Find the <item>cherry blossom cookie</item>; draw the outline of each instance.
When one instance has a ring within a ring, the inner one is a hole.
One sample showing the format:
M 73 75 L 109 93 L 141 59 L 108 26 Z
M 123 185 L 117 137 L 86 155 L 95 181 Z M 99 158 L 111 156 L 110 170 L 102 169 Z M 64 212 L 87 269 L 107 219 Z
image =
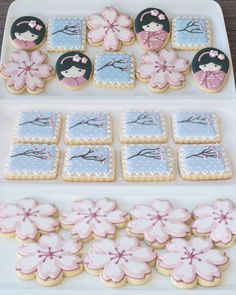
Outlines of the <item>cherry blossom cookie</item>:
M 25 280 L 35 280 L 41 285 L 49 287 L 57 285 L 62 281 L 64 277 L 72 277 L 80 274 L 83 270 L 83 263 L 79 255 L 82 248 L 82 244 L 79 240 L 67 239 L 63 239 L 59 234 L 49 234 L 40 238 L 38 242 L 29 243 L 18 249 L 17 252 L 20 258 L 16 265 L 16 273 L 19 278 Z
M 130 213 L 132 220 L 128 222 L 127 227 L 127 231 L 130 235 L 143 239 L 146 243 L 154 248 L 161 248 L 165 247 L 166 243 L 172 238 L 186 238 L 190 236 L 190 229 L 187 224 L 191 219 L 191 215 L 189 211 L 185 209 L 181 208 L 174 208 L 169 201 L 155 199 L 150 205 L 134 205 L 134 206 Z
M 96 13 L 92 15 L 88 18 L 87 25 L 90 30 L 88 33 L 88 41 L 91 45 L 98 46 L 103 45 L 104 51 L 119 51 L 122 44 L 129 45 L 133 43 L 135 39 L 135 37 L 132 27 L 133 22 L 130 16 L 124 14 L 120 14 L 114 7 L 110 6 L 111 7 L 105 7 L 100 13 Z
M 20 242 L 35 241 L 38 239 L 41 234 L 50 233 L 58 231 L 59 227 L 59 222 L 55 218 L 58 214 L 58 210 L 54 204 L 39 204 L 35 199 L 31 198 L 24 198 L 19 201 L 15 204 L 7 204 L 3 205 L 0 209 L 0 236 L 8 238 L 12 238 L 16 237 Z
M 158 53 L 153 51 L 149 51 L 141 56 L 141 60 L 142 64 L 137 68 L 136 75 L 139 80 L 143 82 L 147 82 L 150 89 L 155 92 L 163 92 L 169 88 L 174 89 L 178 89 L 183 87 L 185 83 L 185 76 L 184 74 L 188 72 L 190 68 L 190 64 L 188 60 L 184 58 L 179 58 L 177 52 L 173 49 L 163 49 Z
M 138 285 L 148 282 L 151 278 L 151 268 L 154 264 L 156 260 L 156 255 L 151 248 L 141 247 L 138 240 L 136 238 L 124 236 L 116 240 L 102 239 L 94 243 L 92 247 L 89 250 L 85 258 L 84 263 L 85 270 L 92 275 L 100 275 L 100 278 L 103 284 L 109 287 L 119 288 L 123 286 L 127 283 Z
M 200 50 L 194 57 L 192 63 L 192 73 L 198 87 L 202 90 L 207 92 L 214 93 L 220 91 L 224 86 L 227 79 L 228 74 L 229 70 L 229 60 L 225 53 L 218 49 L 210 47 Z
M 214 287 L 220 284 L 222 279 L 222 271 L 226 269 L 228 265 L 229 259 L 225 253 L 215 249 L 213 249 L 213 245 L 211 241 L 195 237 L 188 241 L 184 239 L 173 239 L 166 247 L 167 253 L 159 256 L 157 263 L 157 268 L 159 272 L 165 275 L 171 276 L 171 281 L 173 285 L 179 288 L 188 289 L 195 288 L 198 284 L 207 287 Z
M 236 209 L 234 204 L 230 200 L 226 199 L 218 199 L 213 202 L 212 205 L 207 205 L 203 204 L 196 207 L 193 211 L 193 213 L 195 220 L 192 225 L 192 230 L 195 235 L 199 235 L 207 237 L 211 239 L 215 246 L 222 248 L 224 248 L 232 246 L 236 238 Z

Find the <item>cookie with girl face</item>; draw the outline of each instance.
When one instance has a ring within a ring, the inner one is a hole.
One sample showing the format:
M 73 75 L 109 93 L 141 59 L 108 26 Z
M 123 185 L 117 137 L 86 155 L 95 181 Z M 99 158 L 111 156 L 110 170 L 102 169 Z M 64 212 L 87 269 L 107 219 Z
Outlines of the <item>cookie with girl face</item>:
M 24 16 L 15 20 L 11 27 L 10 34 L 10 39 L 13 46 L 18 49 L 22 49 L 30 51 L 35 49 L 41 46 L 45 40 L 46 34 L 46 29 L 45 25 L 41 20 L 36 17 L 32 16 Z
M 89 57 L 86 55 L 78 52 L 72 51 L 61 55 L 57 61 L 56 66 L 56 74 L 60 83 L 66 88 L 73 89 L 79 89 L 83 87 L 87 84 L 90 79 L 92 75 L 92 63 Z
M 135 30 L 137 37 L 137 39 L 142 47 L 146 50 L 152 50 L 157 51 L 165 47 L 169 40 L 170 34 L 170 26 L 168 18 L 165 13 L 161 10 L 156 8 L 148 8 L 141 11 L 137 16 L 135 20 Z

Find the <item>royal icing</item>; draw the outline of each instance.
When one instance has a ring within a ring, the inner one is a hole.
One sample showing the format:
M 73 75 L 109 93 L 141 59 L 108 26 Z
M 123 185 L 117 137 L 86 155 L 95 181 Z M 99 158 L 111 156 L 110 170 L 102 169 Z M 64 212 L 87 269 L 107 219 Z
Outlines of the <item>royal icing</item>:
M 176 285 L 181 287 L 183 283 L 184 284 L 188 285 L 198 281 L 199 285 L 203 283 L 203 281 L 212 282 L 216 279 L 221 278 L 221 270 L 220 268 L 224 266 L 228 263 L 229 259 L 226 254 L 214 249 L 211 241 L 200 238 L 195 237 L 188 241 L 184 239 L 173 239 L 166 247 L 167 253 L 160 255 L 158 260 L 158 267 L 171 272 L 171 277 L 175 284 Z M 195 283 L 192 287 L 195 287 Z
M 101 279 L 105 283 L 109 282 L 113 285 L 117 284 L 124 285 L 127 281 L 132 283 L 132 279 L 141 281 L 145 279 L 151 275 L 151 267 L 147 264 L 154 262 L 156 258 L 156 255 L 151 248 L 144 247 L 140 247 L 137 239 L 125 236 L 118 239 L 114 241 L 107 239 L 102 239 L 94 243 L 92 247 L 89 251 L 85 258 L 84 262 L 86 266 L 86 269 L 93 271 L 99 271 Z
M 168 41 L 170 33 L 170 26 L 169 21 L 166 15 L 162 10 L 155 8 L 148 8 L 141 11 L 137 16 L 135 20 L 135 30 L 139 43 L 147 50 L 159 50 L 165 46 Z
M 2 76 L 7 80 L 7 86 L 10 92 L 19 93 L 23 92 L 26 90 L 29 92 L 35 92 L 42 91 L 45 85 L 45 81 L 52 77 L 53 77 L 54 71 L 52 66 L 46 63 L 47 55 L 40 51 L 41 50 L 36 50 L 30 53 L 24 50 L 20 50 L 11 54 L 10 61 L 2 64 L 1 71 Z
M 16 271 L 25 276 L 35 274 L 37 282 L 38 282 L 44 286 L 44 282 L 50 282 L 50 287 L 58 283 L 58 280 L 61 281 L 67 272 L 69 276 L 75 275 L 75 272 L 82 271 L 83 264 L 81 259 L 78 255 L 82 248 L 81 242 L 77 240 L 67 239 L 68 240 L 63 239 L 60 235 L 56 234 L 50 234 L 41 237 L 37 243 L 29 243 L 22 247 L 17 251 L 21 258 L 16 265 Z
M 4 204 L 0 210 L 0 233 L 4 235 L 11 234 L 15 234 L 17 238 L 22 241 L 35 240 L 38 238 L 40 233 L 46 233 L 55 232 L 59 227 L 59 222 L 53 218 L 58 212 L 57 208 L 52 204 L 39 204 L 35 199 L 31 198 L 24 198 L 19 201 L 15 204 Z
M 49 19 L 48 32 L 48 38 L 47 49 L 50 51 L 73 51 L 71 50 L 80 51 L 84 51 L 86 48 L 86 22 L 84 18 L 78 17 L 54 17 Z
M 191 216 L 188 210 L 180 208 L 174 208 L 170 202 L 156 199 L 148 205 L 134 205 L 133 209 L 131 209 L 130 213 L 132 220 L 128 222 L 127 227 L 129 233 L 138 236 L 144 237 L 145 242 L 150 245 L 160 247 L 164 246 L 170 239 L 174 237 L 179 238 L 187 237 L 190 232 L 189 227 L 185 224 L 190 220 Z
M 129 16 L 124 14 L 120 14 L 116 9 L 110 6 L 103 9 L 100 14 L 97 13 L 90 16 L 87 22 L 87 24 L 90 30 L 88 33 L 88 39 L 91 44 L 97 44 L 102 43 L 105 50 L 108 51 L 118 51 L 122 43 L 126 44 L 132 42 L 134 38 L 134 32 L 130 28 L 132 25 L 132 20 Z
M 200 205 L 192 211 L 196 220 L 193 222 L 192 227 L 194 231 L 198 234 L 207 234 L 215 244 L 219 243 L 225 245 L 226 245 L 233 241 L 236 235 L 236 209 L 234 205 L 230 200 L 224 199 L 218 199 L 213 202 L 212 205 Z
M 141 60 L 142 58 L 142 64 L 137 69 L 137 74 L 139 79 L 148 81 L 149 87 L 154 91 L 163 91 L 169 87 L 176 88 L 182 87 L 185 81 L 184 73 L 188 71 L 190 67 L 188 60 L 184 58 L 178 58 L 177 52 L 172 49 L 163 49 L 158 53 L 150 51 L 142 55 Z
M 113 237 L 116 232 L 116 227 L 123 227 L 126 223 L 128 219 L 128 215 L 126 211 L 121 210 L 117 209 L 117 203 L 109 198 L 104 198 L 95 202 L 85 199 L 80 200 L 73 203 L 71 211 L 62 214 L 63 218 L 61 222 L 63 226 L 67 227 L 71 227 L 71 231 L 72 235 L 77 235 L 81 240 L 85 240 L 89 239 L 94 235 L 97 237 L 102 238 Z

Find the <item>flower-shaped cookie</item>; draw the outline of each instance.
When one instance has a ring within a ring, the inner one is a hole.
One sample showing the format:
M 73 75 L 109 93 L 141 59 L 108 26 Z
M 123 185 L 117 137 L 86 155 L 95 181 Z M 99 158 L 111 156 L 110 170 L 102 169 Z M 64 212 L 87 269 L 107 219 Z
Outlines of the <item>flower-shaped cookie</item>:
M 229 259 L 226 254 L 217 250 L 213 249 L 213 245 L 211 241 L 196 237 L 188 241 L 181 239 L 173 239 L 166 247 L 168 252 L 158 257 L 157 268 L 163 275 L 171 275 L 171 281 L 176 287 L 188 289 L 196 287 L 198 284 L 204 286 L 216 286 L 221 282 L 222 270 L 226 269 Z
M 190 70 L 190 64 L 188 60 L 184 58 L 179 58 L 176 51 L 172 49 L 162 49 L 159 53 L 153 52 L 155 51 L 150 51 L 142 55 L 141 59 L 142 63 L 137 69 L 137 77 L 140 81 L 147 82 L 149 87 L 152 91 L 160 92 L 165 91 L 168 87 L 174 89 L 180 88 L 184 85 L 185 79 L 184 73 Z
M 186 223 L 190 220 L 191 216 L 188 210 L 180 208 L 177 209 L 172 207 L 172 205 L 169 201 L 155 199 L 150 205 L 135 205 L 133 209 L 129 212 L 133 220 L 129 221 L 127 225 L 127 229 L 128 233 L 135 236 L 145 240 L 147 244 L 155 248 L 163 248 L 166 244 L 172 237 L 183 238 L 189 236 L 190 230 Z
M 54 286 L 63 280 L 63 277 L 72 277 L 83 271 L 83 264 L 81 259 L 78 255 L 82 248 L 82 243 L 79 241 L 70 239 L 65 241 L 59 234 L 51 234 L 46 236 L 42 236 L 37 243 L 29 243 L 19 249 L 18 248 L 18 253 L 21 258 L 16 265 L 16 272 L 19 277 L 24 280 L 32 280 L 36 278 L 36 281 L 40 284 L 46 286 Z
M 54 204 L 39 204 L 35 199 L 31 198 L 25 198 L 14 204 L 7 204 L 3 205 L 0 209 L 0 235 L 11 238 L 16 236 L 19 241 L 24 242 L 29 240 L 33 241 L 38 239 L 41 233 L 49 233 L 57 231 L 59 228 L 59 222 L 52 218 L 58 215 L 58 211 Z
M 10 61 L 2 64 L 0 73 L 7 82 L 7 87 L 9 91 L 15 94 L 24 93 L 22 92 L 27 91 L 32 94 L 36 94 L 42 91 L 45 86 L 45 80 L 48 80 L 54 76 L 54 70 L 52 66 L 46 63 L 47 59 L 47 55 L 40 51 L 41 50 L 36 50 L 32 52 L 28 52 L 23 50 L 20 50 L 11 54 Z
M 104 198 L 94 202 L 87 199 L 83 199 L 75 202 L 72 206 L 72 210 L 69 212 L 63 213 L 62 227 L 66 229 L 71 229 L 72 235 L 78 235 L 80 239 L 86 242 L 90 240 L 94 237 L 101 238 L 113 238 L 116 232 L 116 228 L 121 228 L 125 227 L 127 221 L 129 216 L 127 212 L 122 210 L 117 209 L 117 203 L 109 198 Z
M 101 14 L 94 14 L 89 17 L 87 24 L 90 30 L 88 33 L 88 40 L 90 44 L 97 46 L 103 44 L 104 49 L 107 51 L 118 51 L 120 48 L 122 43 L 127 45 L 132 43 L 135 39 L 134 32 L 130 29 L 132 25 L 132 20 L 129 15 L 120 14 L 115 8 L 111 7 L 105 7 L 101 12 Z
M 114 241 L 107 239 L 102 239 L 94 243 L 85 258 L 84 262 L 85 270 L 92 274 L 98 275 L 100 274 L 101 279 L 104 284 L 110 287 L 121 287 L 127 282 L 133 284 L 142 284 L 148 281 L 151 277 L 151 266 L 156 262 L 156 255 L 151 248 L 144 247 L 140 247 L 138 239 L 125 236 Z
M 193 210 L 194 218 L 197 219 L 193 222 L 192 227 L 193 233 L 197 235 L 204 235 L 211 238 L 215 245 L 221 247 L 226 247 L 231 246 L 236 238 L 236 209 L 233 203 L 229 200 L 218 199 L 213 202 L 212 205 L 200 205 Z

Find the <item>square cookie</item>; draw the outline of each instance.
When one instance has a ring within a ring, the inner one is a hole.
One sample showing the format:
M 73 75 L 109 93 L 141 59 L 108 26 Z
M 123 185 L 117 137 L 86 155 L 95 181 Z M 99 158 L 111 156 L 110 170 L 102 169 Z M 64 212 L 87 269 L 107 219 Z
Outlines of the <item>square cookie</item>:
M 170 149 L 167 145 L 147 144 L 131 144 L 123 146 L 122 153 L 122 167 L 124 180 L 129 181 L 169 181 L 174 179 L 175 177 L 174 161 L 172 153 Z
M 176 49 L 183 50 L 196 50 L 211 46 L 212 45 L 210 24 L 208 19 L 203 16 L 179 16 L 174 18 L 172 24 L 172 47 Z
M 120 139 L 122 143 L 163 143 L 167 142 L 168 137 L 166 129 L 166 123 L 163 114 L 160 112 L 153 112 L 129 111 L 127 112 L 123 112 L 121 116 L 121 124 Z
M 201 111 L 181 111 L 173 114 L 172 118 L 173 132 L 174 139 L 176 143 L 220 143 L 220 135 L 217 116 L 213 112 Z
M 26 111 L 22 112 L 19 112 L 17 116 L 16 123 L 14 131 L 13 140 L 14 143 L 57 143 L 59 139 L 61 124 L 61 115 L 57 113 L 53 112 L 43 111 Z
M 59 155 L 59 150 L 56 145 L 38 144 L 16 144 L 11 147 L 5 170 L 4 175 L 6 179 L 51 179 L 56 178 L 58 169 Z
M 64 166 L 63 171 L 63 179 L 66 181 L 84 181 L 93 182 L 91 181 L 100 182 L 109 182 L 115 180 L 115 156 L 113 148 L 109 146 L 93 146 L 86 145 L 82 146 L 76 146 L 68 148 L 66 151 Z
M 47 50 L 51 52 L 57 52 L 78 51 L 86 51 L 86 22 L 84 18 L 80 17 L 54 17 L 49 19 L 48 28 L 48 33 Z
M 101 52 L 96 55 L 95 60 L 94 75 L 94 79 L 95 85 L 99 87 L 110 88 L 133 88 L 135 85 L 135 78 L 134 59 L 132 54 L 117 52 Z
M 183 179 L 188 180 L 205 180 L 224 179 L 231 178 L 233 175 L 230 163 L 228 157 L 224 148 L 219 144 L 195 144 L 193 145 L 185 145 L 180 148 L 178 156 L 180 173 Z
M 72 115 L 68 115 L 66 121 L 65 139 L 65 143 L 74 145 L 81 144 L 112 144 L 112 122 L 110 114 L 105 112 L 82 112 L 80 113 L 76 113 Z

